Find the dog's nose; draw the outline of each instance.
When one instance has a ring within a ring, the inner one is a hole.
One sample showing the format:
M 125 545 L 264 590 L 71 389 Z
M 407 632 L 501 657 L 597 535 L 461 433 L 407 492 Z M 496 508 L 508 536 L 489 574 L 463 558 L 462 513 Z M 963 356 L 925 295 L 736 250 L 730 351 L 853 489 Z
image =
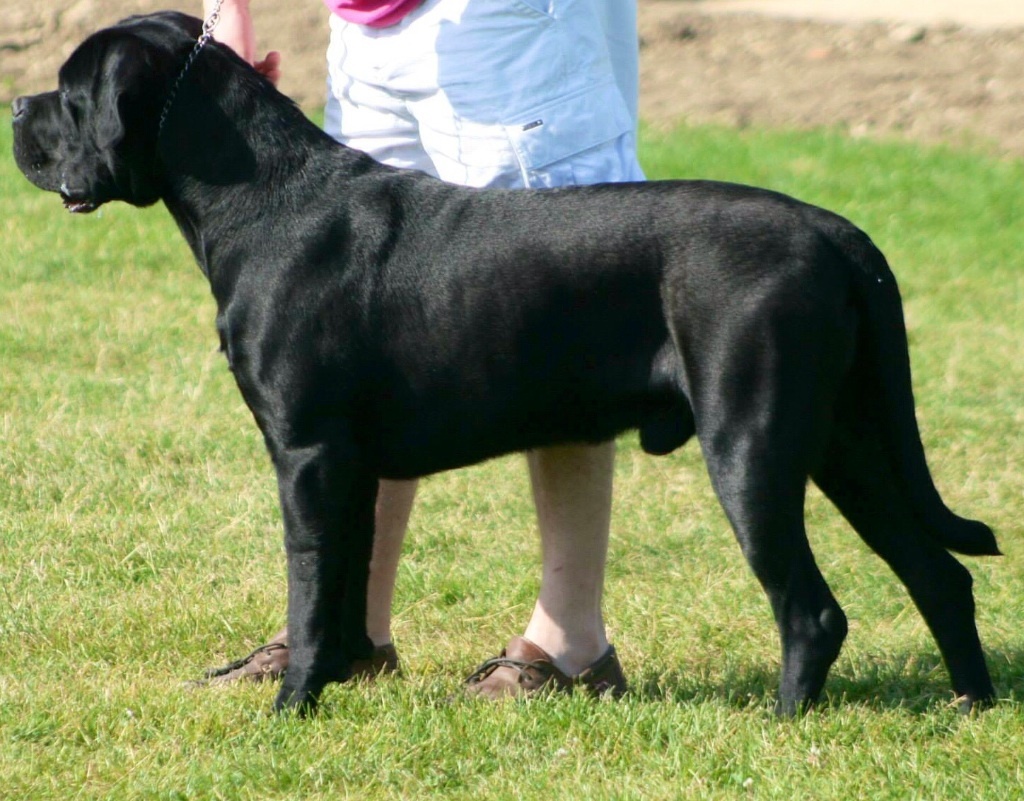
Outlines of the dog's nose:
M 11 104 L 13 117 L 17 118 L 27 111 L 28 103 L 28 98 L 23 96 L 14 99 Z

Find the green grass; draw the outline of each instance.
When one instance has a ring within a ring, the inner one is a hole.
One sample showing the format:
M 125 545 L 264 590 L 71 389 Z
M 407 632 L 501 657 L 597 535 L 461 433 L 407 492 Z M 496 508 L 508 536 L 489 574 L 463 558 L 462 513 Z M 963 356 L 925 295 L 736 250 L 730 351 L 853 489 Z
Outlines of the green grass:
M 1020 538 L 1024 501 L 1024 269 L 1024 165 L 957 152 L 854 141 L 831 135 L 687 129 L 646 137 L 642 153 L 651 177 L 702 176 L 766 185 L 835 209 L 868 230 L 890 258 L 905 294 L 920 418 L 933 472 L 950 506 L 994 525 L 1007 556 L 973 561 L 979 623 L 1002 702 L 982 716 L 958 719 L 938 651 L 902 588 L 815 492 L 807 505 L 811 535 L 821 567 L 851 619 L 851 635 L 831 676 L 823 709 L 798 721 L 778 722 L 770 716 L 778 670 L 778 642 L 765 600 L 738 552 L 693 446 L 660 461 L 642 455 L 631 435 L 621 441 L 605 612 L 634 690 L 620 704 L 571 698 L 492 706 L 459 697 L 460 677 L 524 626 L 537 588 L 537 550 L 523 464 L 514 457 L 425 480 L 400 570 L 395 629 L 405 679 L 328 689 L 321 716 L 307 722 L 269 717 L 273 686 L 198 690 L 182 682 L 259 642 L 282 621 L 284 574 L 276 491 L 262 444 L 217 350 L 210 293 L 165 211 L 112 206 L 90 217 L 68 217 L 55 197 L 31 189 L 6 155 L 0 163 L 0 651 L 0 797 L 15 799 L 538 798 L 1013 798 L 1024 784 L 1024 552 Z M 0 151 L 10 153 L 9 117 L 0 124 Z

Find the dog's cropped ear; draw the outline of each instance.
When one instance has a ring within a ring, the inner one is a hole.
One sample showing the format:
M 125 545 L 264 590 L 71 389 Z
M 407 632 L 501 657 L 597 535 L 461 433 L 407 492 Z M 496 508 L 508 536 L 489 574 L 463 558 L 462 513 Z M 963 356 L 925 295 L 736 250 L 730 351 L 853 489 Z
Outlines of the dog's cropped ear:
M 98 148 L 106 154 L 119 198 L 137 206 L 149 205 L 160 198 L 161 184 L 157 153 L 160 113 L 172 81 L 173 63 L 154 63 L 152 49 L 128 41 L 117 64 L 112 65 L 113 78 L 100 93 L 99 111 L 95 126 L 95 136 Z
M 125 134 L 125 126 L 123 120 L 123 106 L 125 95 L 123 89 L 119 87 L 103 86 L 100 91 L 100 95 L 97 100 L 93 134 L 96 146 L 101 151 L 112 151 L 121 143 Z

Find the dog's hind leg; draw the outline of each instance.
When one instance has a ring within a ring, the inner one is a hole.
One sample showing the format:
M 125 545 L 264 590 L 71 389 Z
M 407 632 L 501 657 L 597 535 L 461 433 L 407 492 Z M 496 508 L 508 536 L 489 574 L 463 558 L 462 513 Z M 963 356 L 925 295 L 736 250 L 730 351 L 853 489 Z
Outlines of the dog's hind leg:
M 768 597 L 780 635 L 782 651 L 781 677 L 776 711 L 782 715 L 793 715 L 817 701 L 847 633 L 847 620 L 815 562 L 805 531 L 804 510 L 807 482 L 812 467 L 822 458 L 832 422 L 830 410 L 847 361 L 852 332 L 845 316 L 824 305 L 813 317 L 793 313 L 793 296 L 783 284 L 777 294 L 759 304 L 738 304 L 681 319 L 680 326 L 692 326 L 679 340 L 693 351 L 685 354 L 686 376 L 699 440 L 713 486 L 733 528 L 745 556 Z
M 905 497 L 882 442 L 870 421 L 853 427 L 849 411 L 836 426 L 822 467 L 814 472 L 814 480 L 869 546 L 888 563 L 906 587 L 936 640 L 950 675 L 961 710 L 967 712 L 975 704 L 991 701 L 994 693 L 975 622 L 971 574 L 925 530 L 924 525 L 914 514 L 909 499 Z
M 821 693 L 829 670 L 838 655 L 847 632 L 846 619 L 815 562 L 804 528 L 804 509 L 809 453 L 813 450 L 814 426 L 801 418 L 807 405 L 802 385 L 789 382 L 769 388 L 770 382 L 762 382 L 760 391 L 719 395 L 722 399 L 697 410 L 698 435 L 714 488 L 728 517 L 747 560 L 768 597 L 781 638 L 782 662 L 777 714 L 790 716 L 813 704 Z
M 326 683 L 348 679 L 351 659 L 369 657 L 373 647 L 366 633 L 366 592 L 372 544 L 377 477 L 358 468 L 354 454 L 340 454 L 326 444 L 275 452 L 288 564 L 288 598 L 289 666 L 275 704 L 275 710 L 295 709 L 301 712 L 312 712 Z
M 714 486 L 750 566 L 768 596 L 781 638 L 782 661 L 777 713 L 789 716 L 816 702 L 831 667 L 839 653 L 847 631 L 846 619 L 817 566 L 806 536 L 803 519 L 805 477 L 779 452 L 787 446 L 756 435 L 739 433 L 730 447 L 713 447 L 704 451 Z

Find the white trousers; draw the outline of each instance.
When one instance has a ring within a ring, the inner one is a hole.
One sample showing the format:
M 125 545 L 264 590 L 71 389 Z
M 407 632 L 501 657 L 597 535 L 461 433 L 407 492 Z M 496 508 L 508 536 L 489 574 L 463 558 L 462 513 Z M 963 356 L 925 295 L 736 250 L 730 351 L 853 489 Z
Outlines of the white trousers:
M 381 162 L 427 172 L 449 182 L 482 187 L 546 187 L 644 179 L 636 157 L 638 63 L 635 0 L 428 0 L 395 26 L 378 29 L 347 23 L 332 14 L 325 130 L 341 142 L 367 152 Z

